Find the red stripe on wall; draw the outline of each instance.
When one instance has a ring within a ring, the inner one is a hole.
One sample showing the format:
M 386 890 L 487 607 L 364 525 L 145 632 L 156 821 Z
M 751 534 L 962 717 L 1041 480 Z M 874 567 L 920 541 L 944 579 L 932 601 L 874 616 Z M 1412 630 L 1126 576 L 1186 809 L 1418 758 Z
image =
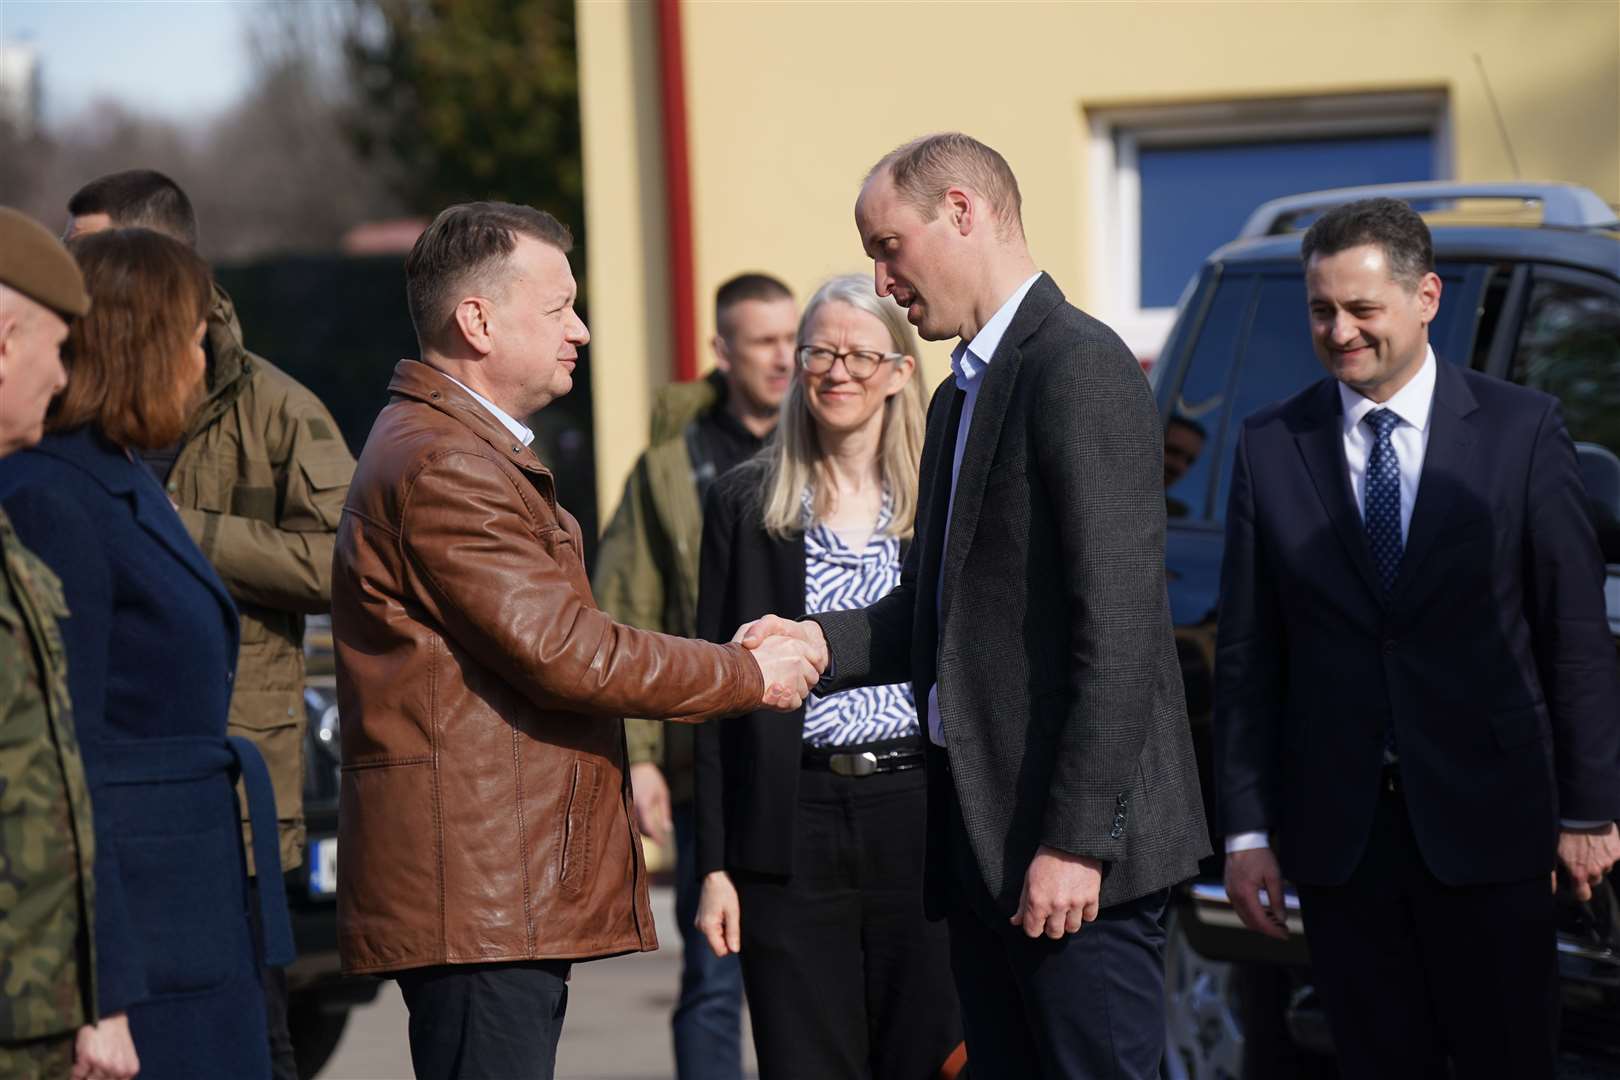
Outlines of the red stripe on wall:
M 674 378 L 681 381 L 697 377 L 693 244 L 680 0 L 658 0 L 658 44 L 661 86 L 661 122 L 668 236 L 669 298 L 672 321 Z

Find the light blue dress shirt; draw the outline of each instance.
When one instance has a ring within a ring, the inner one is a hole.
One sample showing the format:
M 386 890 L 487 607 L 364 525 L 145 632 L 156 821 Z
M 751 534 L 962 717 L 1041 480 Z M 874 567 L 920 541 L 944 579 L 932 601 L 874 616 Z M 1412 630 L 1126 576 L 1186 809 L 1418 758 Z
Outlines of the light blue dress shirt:
M 954 448 L 950 498 L 944 524 L 947 545 L 958 477 L 983 376 L 1015 314 L 1029 291 L 1042 274 L 1037 272 L 1022 283 L 982 327 L 971 342 L 960 342 L 952 352 L 951 365 L 957 387 L 963 391 L 964 397 Z M 929 690 L 927 706 L 929 740 L 941 747 L 945 745 L 938 700 L 938 678 Z M 936 585 L 936 611 L 942 598 L 943 571 Z M 944 564 L 942 547 L 941 568 Z

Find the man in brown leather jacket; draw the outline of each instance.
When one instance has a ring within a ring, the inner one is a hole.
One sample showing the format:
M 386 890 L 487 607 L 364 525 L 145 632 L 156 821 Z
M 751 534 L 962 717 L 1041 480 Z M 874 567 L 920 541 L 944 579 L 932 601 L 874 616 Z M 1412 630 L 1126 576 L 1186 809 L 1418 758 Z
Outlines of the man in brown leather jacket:
M 333 617 L 343 738 L 338 887 L 339 944 L 346 972 L 395 976 L 406 1000 L 413 1062 L 418 1078 L 551 1078 L 571 962 L 656 948 L 639 841 L 631 816 L 622 715 L 695 720 L 768 706 L 794 709 L 815 681 L 825 657 L 796 641 L 773 637 L 751 651 L 631 629 L 598 611 L 589 588 L 578 524 L 557 502 L 553 477 L 528 445 L 533 436 L 520 421 L 570 391 L 579 349 L 590 336 L 575 313 L 569 230 L 544 212 L 512 204 L 472 203 L 445 209 L 421 237 L 406 261 L 408 297 L 423 360 L 401 360 L 359 463 L 339 530 L 334 564 Z

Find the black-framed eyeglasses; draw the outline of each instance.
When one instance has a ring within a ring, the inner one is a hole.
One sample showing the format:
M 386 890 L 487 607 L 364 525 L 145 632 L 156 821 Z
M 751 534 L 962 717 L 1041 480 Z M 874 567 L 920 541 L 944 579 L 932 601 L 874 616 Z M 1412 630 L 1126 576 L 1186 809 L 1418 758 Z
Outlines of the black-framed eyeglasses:
M 819 346 L 801 346 L 797 351 L 798 362 L 805 372 L 815 375 L 823 375 L 830 371 L 837 360 L 842 359 L 849 377 L 858 381 L 864 381 L 872 377 L 885 362 L 897 362 L 904 358 L 904 353 L 861 350 L 842 352 Z

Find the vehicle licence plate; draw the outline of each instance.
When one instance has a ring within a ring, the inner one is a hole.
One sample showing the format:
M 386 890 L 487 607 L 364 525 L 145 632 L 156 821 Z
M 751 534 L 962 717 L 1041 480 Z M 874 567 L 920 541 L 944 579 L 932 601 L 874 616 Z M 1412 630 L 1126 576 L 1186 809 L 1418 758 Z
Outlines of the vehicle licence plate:
M 310 849 L 309 888 L 310 895 L 316 898 L 335 896 L 337 881 L 337 840 L 334 836 L 316 840 Z

